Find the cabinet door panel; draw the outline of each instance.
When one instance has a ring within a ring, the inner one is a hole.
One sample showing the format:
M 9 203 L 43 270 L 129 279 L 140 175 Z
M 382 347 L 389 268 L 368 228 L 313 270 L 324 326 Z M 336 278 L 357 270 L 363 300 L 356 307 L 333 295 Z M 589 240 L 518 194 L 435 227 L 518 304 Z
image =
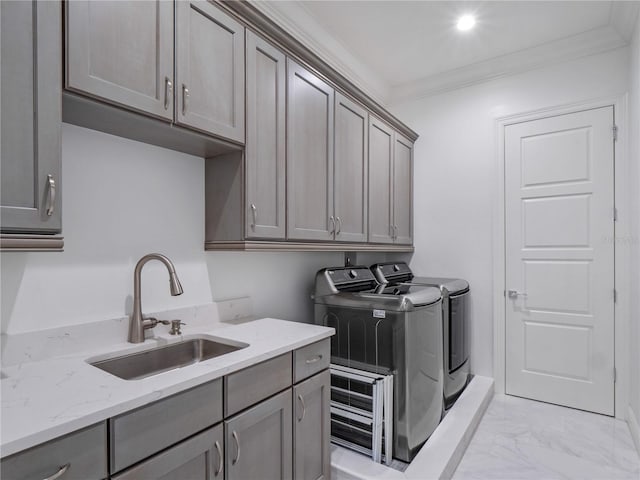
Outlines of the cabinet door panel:
M 72 1 L 66 3 L 66 48 L 67 56 L 66 87 L 133 109 L 168 119 L 173 119 L 173 98 L 166 82 L 173 82 L 173 32 L 174 14 L 172 2 L 157 0 L 153 1 Z
M 330 372 L 326 370 L 321 373 L 299 384 L 294 387 L 294 401 L 296 406 L 294 424 L 294 478 L 298 480 L 327 480 L 330 476 Z
M 226 480 L 264 479 L 276 479 L 287 480 L 292 478 L 292 441 L 291 437 L 292 421 L 291 388 L 273 397 L 230 419 L 225 421 L 225 463 L 227 471 Z
M 390 127 L 370 115 L 369 128 L 369 241 L 376 243 L 393 243 L 392 228 L 392 200 L 393 150 L 394 146 L 393 137 L 393 132 Z
M 335 136 L 334 183 L 335 201 L 334 210 L 337 223 L 336 240 L 343 241 L 366 242 L 368 233 L 368 218 L 367 214 L 368 206 L 368 114 L 366 110 L 340 94 L 336 92 L 335 97 Z
M 412 198 L 412 174 L 413 144 L 407 139 L 397 133 L 394 142 L 393 197 L 394 223 L 396 233 L 395 242 L 402 244 L 412 244 L 413 225 Z
M 221 424 L 194 436 L 160 453 L 113 477 L 113 480 L 135 480 L 146 479 L 169 480 L 216 480 L 224 478 L 223 457 L 223 426 Z
M 288 60 L 288 74 L 287 167 L 287 231 L 289 239 L 333 240 L 333 226 L 330 218 L 333 214 L 333 131 L 334 93 L 332 88 L 313 74 L 292 61 Z
M 285 238 L 285 120 L 286 60 L 284 54 L 248 30 L 246 40 L 247 95 L 246 184 L 247 191 L 246 196 L 245 229 L 247 238 Z
M 244 142 L 244 27 L 206 0 L 176 1 L 176 121 L 181 124 L 239 142 Z
M 3 232 L 55 233 L 61 230 L 60 176 L 61 148 L 61 60 L 62 56 L 61 21 L 61 6 L 58 2 L 2 1 L 0 5 L 1 58 L 1 159 L 0 166 L 1 188 L 1 228 Z M 48 183 L 48 174 L 55 183 L 56 196 Z

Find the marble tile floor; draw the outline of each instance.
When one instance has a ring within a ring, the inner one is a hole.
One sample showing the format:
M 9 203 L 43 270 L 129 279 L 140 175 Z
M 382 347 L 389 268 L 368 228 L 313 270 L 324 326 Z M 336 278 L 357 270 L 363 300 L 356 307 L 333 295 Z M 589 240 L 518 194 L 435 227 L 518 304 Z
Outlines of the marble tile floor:
M 605 416 L 511 396 L 495 394 L 476 432 L 453 476 L 453 480 L 533 479 L 538 480 L 572 479 L 587 480 L 640 479 L 640 460 L 626 422 Z

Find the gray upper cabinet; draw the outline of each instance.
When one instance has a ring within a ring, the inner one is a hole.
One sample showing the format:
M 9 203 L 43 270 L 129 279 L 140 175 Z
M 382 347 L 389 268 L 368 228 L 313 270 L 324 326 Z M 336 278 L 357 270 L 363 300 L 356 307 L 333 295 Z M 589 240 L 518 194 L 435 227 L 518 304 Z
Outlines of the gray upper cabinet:
M 287 390 L 264 401 L 230 419 L 225 421 L 225 456 L 226 480 L 269 479 L 288 480 L 292 478 L 292 412 L 291 389 Z
M 173 45 L 174 2 L 162 1 L 70 1 L 65 3 L 66 15 L 66 88 L 135 110 L 170 120 L 173 120 L 173 80 L 174 76 L 173 61 L 174 56 Z
M 0 166 L 1 188 L 1 229 L 3 233 L 56 233 L 61 231 L 61 200 L 60 196 L 61 152 L 61 88 L 62 84 L 61 63 L 62 56 L 61 7 L 60 2 L 1 1 L 0 6 L 1 36 L 1 159 Z
M 377 243 L 393 243 L 393 212 L 392 208 L 393 194 L 393 165 L 394 131 L 386 124 L 371 115 L 369 125 L 369 241 Z
M 299 480 L 328 480 L 330 476 L 330 376 L 328 369 L 299 384 L 294 387 L 295 414 L 293 435 L 294 439 L 294 479 Z
M 334 215 L 336 223 L 335 239 L 339 241 L 366 242 L 368 233 L 368 132 L 368 113 L 364 108 L 337 92 L 335 96 L 334 199 Z
M 244 57 L 245 49 L 244 27 L 211 3 L 203 0 L 175 1 L 176 11 L 175 38 L 176 50 L 176 123 L 239 142 L 244 143 L 244 118 L 245 80 Z
M 286 76 L 286 59 L 284 54 L 252 32 L 247 31 L 246 40 L 246 93 L 247 109 L 245 162 L 246 168 L 245 237 L 252 238 L 284 239 L 286 234 L 285 227 L 286 212 L 285 195 L 285 146 Z
M 396 132 L 394 142 L 393 194 L 394 242 L 402 244 L 412 244 L 413 238 L 413 204 L 412 199 L 413 193 L 412 189 L 413 167 L 413 143 L 403 136 Z
M 335 228 L 335 219 L 333 213 L 333 140 L 334 110 L 334 89 L 313 74 L 288 58 L 287 69 L 287 107 L 287 235 L 289 239 L 304 240 L 333 240 Z

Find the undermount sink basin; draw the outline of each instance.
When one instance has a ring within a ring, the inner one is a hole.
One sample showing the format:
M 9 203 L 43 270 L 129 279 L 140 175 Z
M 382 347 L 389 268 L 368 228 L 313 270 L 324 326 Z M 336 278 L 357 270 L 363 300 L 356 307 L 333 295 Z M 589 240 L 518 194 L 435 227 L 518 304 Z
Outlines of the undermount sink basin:
M 197 363 L 232 352 L 239 350 L 248 346 L 247 344 L 235 345 L 223 343 L 207 339 L 197 338 L 140 352 L 123 355 L 103 360 L 88 362 L 93 366 L 125 380 L 136 380 Z

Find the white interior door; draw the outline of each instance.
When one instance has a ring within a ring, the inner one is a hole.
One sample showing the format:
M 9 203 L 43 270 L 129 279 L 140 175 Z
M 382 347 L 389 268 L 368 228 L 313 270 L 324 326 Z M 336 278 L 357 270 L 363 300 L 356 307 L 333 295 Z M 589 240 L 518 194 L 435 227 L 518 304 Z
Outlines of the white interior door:
M 614 415 L 614 213 L 614 183 L 613 106 L 589 110 L 510 125 L 505 128 L 506 343 L 506 393 L 609 415 Z

